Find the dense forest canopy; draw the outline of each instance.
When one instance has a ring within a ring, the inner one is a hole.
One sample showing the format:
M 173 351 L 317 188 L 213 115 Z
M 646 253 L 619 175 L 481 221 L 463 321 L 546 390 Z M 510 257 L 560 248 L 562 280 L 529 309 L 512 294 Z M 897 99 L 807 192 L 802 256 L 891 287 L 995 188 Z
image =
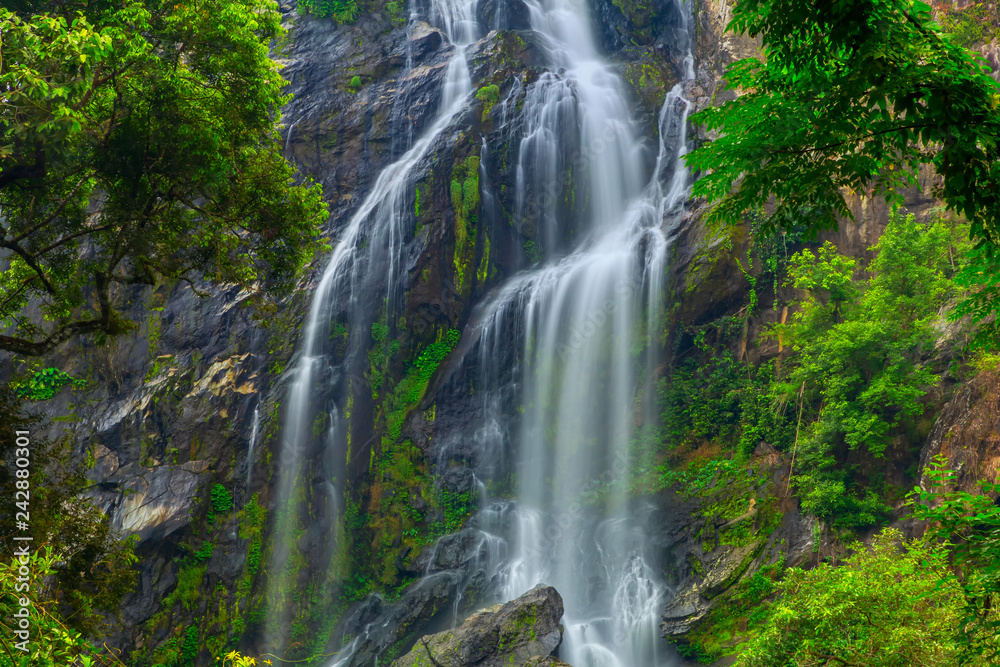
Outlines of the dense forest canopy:
M 282 157 L 274 123 L 285 101 L 284 83 L 268 53 L 268 42 L 281 33 L 276 3 L 264 0 L 183 3 L 131 0 L 127 2 L 26 2 L 0 10 L 4 60 L 0 61 L 0 131 L 0 244 L 6 265 L 0 280 L 0 318 L 7 330 L 0 337 L 0 350 L 38 356 L 77 334 L 118 335 L 132 326 L 120 313 L 132 285 L 155 285 L 158 281 L 203 278 L 259 291 L 266 281 L 268 294 L 286 293 L 318 246 L 318 227 L 327 214 L 318 186 L 297 185 L 294 170 Z
M 835 228 L 838 216 L 848 219 L 854 217 L 844 200 L 845 191 L 861 192 L 902 203 L 901 189 L 915 182 L 920 166 L 930 163 L 942 178 L 939 194 L 949 208 L 968 217 L 973 238 L 996 242 L 1000 233 L 1000 88 L 981 57 L 960 45 L 933 22 L 928 4 L 907 0 L 868 0 L 806 3 L 793 0 L 751 0 L 735 3 L 730 29 L 763 39 L 762 60 L 748 58 L 733 64 L 727 71 L 728 86 L 744 93 L 735 100 L 692 117 L 718 136 L 688 156 L 690 165 L 706 172 L 695 185 L 695 193 L 718 201 L 711 218 L 735 223 L 745 212 L 774 205 L 767 219 L 775 227 L 803 224 L 813 231 Z

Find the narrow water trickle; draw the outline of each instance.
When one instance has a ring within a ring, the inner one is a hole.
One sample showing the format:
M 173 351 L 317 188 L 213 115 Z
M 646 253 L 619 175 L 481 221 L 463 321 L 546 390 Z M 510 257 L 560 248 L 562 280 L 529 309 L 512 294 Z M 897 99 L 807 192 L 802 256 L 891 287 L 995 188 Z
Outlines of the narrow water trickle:
M 254 462 L 254 454 L 258 438 L 260 426 L 260 421 L 259 404 L 255 406 L 251 429 L 251 435 L 248 449 L 246 467 L 247 467 L 246 476 L 246 485 L 248 495 L 250 487 Z

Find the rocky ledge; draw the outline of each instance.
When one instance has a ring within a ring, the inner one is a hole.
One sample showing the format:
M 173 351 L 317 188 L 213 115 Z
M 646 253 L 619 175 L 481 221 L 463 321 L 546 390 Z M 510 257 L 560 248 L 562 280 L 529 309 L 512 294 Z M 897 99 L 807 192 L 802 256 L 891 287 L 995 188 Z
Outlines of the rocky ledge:
M 515 667 L 524 666 L 569 667 L 551 655 L 562 641 L 563 628 L 560 624 L 564 609 L 561 596 L 554 588 L 540 585 L 513 601 L 485 609 L 471 616 L 460 627 L 421 638 L 410 652 L 392 663 L 394 667 Z

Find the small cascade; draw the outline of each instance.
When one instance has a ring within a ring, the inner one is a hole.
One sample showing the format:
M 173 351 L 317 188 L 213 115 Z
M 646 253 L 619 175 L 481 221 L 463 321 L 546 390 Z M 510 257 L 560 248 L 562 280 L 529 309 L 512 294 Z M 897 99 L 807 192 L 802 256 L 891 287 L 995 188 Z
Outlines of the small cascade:
M 249 494 L 254 462 L 254 455 L 260 428 L 260 421 L 259 404 L 255 407 L 252 421 L 251 432 L 246 462 L 246 487 Z

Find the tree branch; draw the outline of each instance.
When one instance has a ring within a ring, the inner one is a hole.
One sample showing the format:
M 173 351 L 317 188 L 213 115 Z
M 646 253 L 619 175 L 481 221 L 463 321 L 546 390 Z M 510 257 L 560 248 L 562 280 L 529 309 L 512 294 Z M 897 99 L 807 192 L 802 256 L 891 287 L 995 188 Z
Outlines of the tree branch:
M 102 319 L 90 319 L 75 322 L 65 325 L 51 334 L 46 338 L 40 341 L 34 341 L 22 338 L 0 335 L 0 350 L 12 352 L 26 356 L 40 356 L 50 351 L 63 342 L 77 335 L 107 329 Z
M 89 176 L 89 174 L 80 179 L 52 214 L 44 220 L 14 238 L 14 242 L 17 243 L 36 231 L 50 223 L 63 211 L 78 189 Z
M 37 263 L 32 255 L 25 250 L 15 241 L 5 241 L 0 241 L 0 247 L 10 249 L 24 260 L 27 265 L 35 272 L 43 284 L 49 294 L 55 295 L 56 291 L 44 274 L 43 270 Z

